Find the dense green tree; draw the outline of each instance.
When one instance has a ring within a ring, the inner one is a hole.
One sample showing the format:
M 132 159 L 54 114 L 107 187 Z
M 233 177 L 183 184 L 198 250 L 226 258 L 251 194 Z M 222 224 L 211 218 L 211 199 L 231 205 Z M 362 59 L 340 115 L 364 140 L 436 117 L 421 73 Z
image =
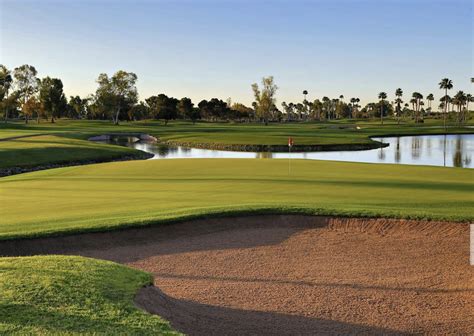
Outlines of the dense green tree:
M 267 125 L 269 120 L 276 109 L 276 100 L 275 96 L 278 88 L 274 81 L 273 76 L 262 78 L 262 89 L 256 83 L 252 84 L 252 89 L 254 94 L 255 100 L 255 108 L 256 116 L 261 120 Z
M 46 116 L 50 116 L 51 120 L 51 124 L 55 122 L 55 118 L 59 118 L 66 109 L 67 102 L 63 90 L 63 84 L 61 80 L 56 78 L 45 77 L 40 83 L 39 94 L 39 100 L 42 109 Z
M 230 114 L 230 109 L 227 104 L 227 103 L 217 98 L 213 98 L 208 101 L 203 99 L 198 105 L 200 112 L 201 117 L 208 120 L 225 120 L 229 118 Z
M 121 70 L 118 71 L 111 77 L 104 73 L 100 74 L 97 80 L 99 86 L 96 92 L 96 101 L 100 107 L 108 112 L 111 112 L 112 119 L 114 124 L 118 125 L 121 112 L 125 113 L 127 111 L 135 104 L 137 103 L 138 95 L 136 86 L 137 78 L 136 74 Z
M 248 107 L 243 104 L 239 103 L 233 103 L 231 107 L 232 114 L 234 117 L 234 119 L 241 120 L 249 120 L 249 121 L 253 118 L 254 112 L 253 108 Z
M 25 113 L 23 110 L 24 105 L 27 103 L 31 96 L 37 93 L 40 81 L 37 77 L 37 70 L 33 66 L 25 64 L 21 66 L 14 69 L 13 74 L 16 82 L 15 83 L 18 93 L 18 95 L 21 100 L 21 106 L 23 115 L 25 119 L 25 123 L 28 123 L 29 113 Z
M 127 112 L 128 120 L 131 121 L 142 120 L 148 118 L 150 114 L 150 108 L 143 102 L 139 102 L 141 103 L 136 104 L 130 108 Z
M 6 123 L 8 119 L 8 114 L 11 103 L 10 95 L 9 95 L 11 87 L 12 87 L 13 79 L 11 72 L 6 66 L 0 64 L 0 107 L 4 112 L 4 122 Z
M 191 99 L 186 97 L 184 97 L 178 101 L 177 106 L 178 116 L 184 119 L 192 120 L 193 122 L 195 121 L 193 111 L 194 113 L 194 104 L 193 104 Z
M 169 121 L 178 118 L 177 111 L 177 107 L 178 99 L 170 97 L 164 94 L 158 94 L 160 95 L 150 97 L 145 100 L 148 105 L 150 109 L 151 115 L 156 119 L 163 119 L 166 126 Z
M 439 85 L 440 89 L 444 89 L 445 90 L 444 111 L 444 126 L 445 130 L 447 130 L 446 121 L 448 105 L 448 102 L 447 97 L 449 97 L 447 91 L 453 88 L 453 85 L 452 80 L 451 80 L 447 78 L 443 78 L 440 82 Z
M 70 111 L 72 112 L 69 116 L 69 117 L 81 119 L 85 119 L 87 118 L 88 110 L 88 106 L 90 99 L 88 98 L 84 98 L 84 99 L 79 96 L 71 96 L 69 101 Z

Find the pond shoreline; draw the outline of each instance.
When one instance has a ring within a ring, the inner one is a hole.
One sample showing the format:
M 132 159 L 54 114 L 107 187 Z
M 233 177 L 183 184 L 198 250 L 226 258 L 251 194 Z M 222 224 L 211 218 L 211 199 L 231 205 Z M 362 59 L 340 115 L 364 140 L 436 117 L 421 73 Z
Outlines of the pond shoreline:
M 217 150 L 227 151 L 246 152 L 288 152 L 288 145 L 268 145 L 246 144 L 234 144 L 212 143 L 200 143 L 176 141 L 169 140 L 167 141 L 159 141 L 160 144 L 171 146 L 178 146 L 190 148 Z M 335 151 L 351 151 L 368 150 L 386 147 L 390 145 L 385 143 L 374 141 L 373 143 L 347 144 L 332 144 L 298 145 L 293 145 L 291 148 L 291 152 L 312 152 Z
M 153 154 L 136 150 L 139 152 L 135 155 L 128 155 L 115 158 L 105 159 L 86 160 L 57 163 L 46 164 L 33 166 L 29 166 L 4 168 L 0 169 L 0 177 L 4 177 L 37 171 L 64 167 L 77 166 L 101 163 L 114 162 L 122 161 L 143 160 L 149 159 L 155 156 Z

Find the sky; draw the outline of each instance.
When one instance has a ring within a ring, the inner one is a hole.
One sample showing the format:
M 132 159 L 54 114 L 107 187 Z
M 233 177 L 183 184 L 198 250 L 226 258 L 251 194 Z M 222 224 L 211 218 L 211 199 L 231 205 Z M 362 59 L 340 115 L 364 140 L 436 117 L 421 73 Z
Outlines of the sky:
M 363 104 L 377 100 L 378 92 L 385 91 L 392 100 L 396 88 L 402 87 L 406 101 L 414 90 L 423 94 L 434 93 L 437 101 L 442 94 L 437 85 L 442 77 L 453 79 L 454 91 L 471 92 L 470 78 L 474 76 L 472 0 L 326 0 L 301 1 L 295 0 L 187 0 L 164 1 L 140 0 L 0 0 L 0 63 L 12 68 L 25 64 L 35 65 L 40 77 L 61 77 L 67 95 L 87 96 L 97 89 L 96 79 L 100 73 L 114 74 L 118 69 L 137 73 L 140 99 L 161 93 L 180 98 L 187 95 L 197 104 L 201 100 L 216 97 L 250 105 L 253 100 L 251 84 L 260 81 L 262 77 L 272 75 L 278 87 L 277 102 L 298 102 L 303 99 L 302 90 L 309 90 L 308 101 L 325 96 L 336 98 L 343 94 L 346 100 L 358 96 Z

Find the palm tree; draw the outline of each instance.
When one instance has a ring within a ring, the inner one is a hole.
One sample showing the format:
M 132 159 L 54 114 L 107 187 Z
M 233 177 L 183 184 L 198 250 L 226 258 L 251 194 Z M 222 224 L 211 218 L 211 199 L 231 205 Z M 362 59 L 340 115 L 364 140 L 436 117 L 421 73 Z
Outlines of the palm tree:
M 426 98 L 428 100 L 429 110 L 431 114 L 432 105 L 432 101 L 434 100 L 434 97 L 432 93 L 428 94 Z
M 467 101 L 467 97 L 464 93 L 463 91 L 458 91 L 458 93 L 454 96 L 453 103 L 458 106 L 458 121 L 460 125 L 464 120 L 464 105 L 465 105 Z
M 467 98 L 466 101 L 466 108 L 468 114 L 469 112 L 469 103 L 474 101 L 474 97 L 470 94 L 467 94 L 466 97 Z
M 413 92 L 412 96 L 415 101 L 416 110 L 415 115 L 415 123 L 418 123 L 419 121 L 419 116 L 421 103 L 421 99 L 423 99 L 423 95 L 418 92 Z
M 384 92 L 380 92 L 378 96 L 378 97 L 381 101 L 380 115 L 381 117 L 381 124 L 383 124 L 383 117 L 384 105 L 384 101 L 387 97 L 387 94 Z
M 444 116 L 444 125 L 445 131 L 447 130 L 446 125 L 447 108 L 448 104 L 447 98 L 448 96 L 448 90 L 452 89 L 453 87 L 453 85 L 452 80 L 451 80 L 447 78 L 444 78 L 440 81 L 439 85 L 440 89 L 444 89 L 445 91 L 445 97 Z
M 401 98 L 403 96 L 403 92 L 401 88 L 397 88 L 395 92 L 395 96 L 397 97 L 395 101 L 397 105 L 397 122 L 399 125 L 400 121 L 401 109 L 401 105 L 403 102 Z
M 303 92 L 302 92 L 304 96 L 304 100 L 306 100 L 306 95 L 307 97 L 308 91 L 307 90 L 303 90 Z

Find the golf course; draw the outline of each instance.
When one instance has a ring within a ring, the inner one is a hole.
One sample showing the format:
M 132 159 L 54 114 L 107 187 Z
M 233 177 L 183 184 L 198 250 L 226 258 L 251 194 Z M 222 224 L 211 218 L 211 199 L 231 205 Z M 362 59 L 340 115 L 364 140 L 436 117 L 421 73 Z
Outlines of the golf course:
M 0 332 L 12 334 L 43 334 L 122 333 L 130 335 L 187 333 L 201 335 L 222 332 L 238 335 L 251 332 L 274 333 L 290 323 L 289 333 L 300 334 L 306 330 L 348 333 L 359 332 L 394 334 L 419 330 L 430 331 L 430 319 L 421 319 L 413 326 L 409 314 L 419 314 L 402 302 L 414 302 L 410 294 L 414 287 L 431 288 L 419 300 L 443 305 L 438 320 L 446 330 L 464 332 L 472 327 L 467 316 L 472 306 L 472 285 L 463 285 L 472 275 L 472 268 L 466 265 L 466 242 L 468 223 L 474 220 L 474 169 L 326 161 L 295 159 L 198 159 L 146 160 L 151 154 L 126 147 L 89 141 L 91 137 L 110 134 L 151 134 L 162 145 L 177 143 L 217 149 L 225 145 L 252 146 L 284 146 L 289 135 L 297 144 L 354 146 L 377 143 L 369 137 L 388 135 L 443 134 L 439 121 L 430 120 L 424 126 L 387 121 L 384 126 L 368 121 L 263 125 L 255 124 L 137 122 L 114 126 L 107 122 L 61 120 L 53 124 L 33 124 L 9 123 L 0 126 L 0 168 L 9 173 L 0 179 L 0 199 L 2 218 L 0 225 L 0 291 L 4 294 L 0 302 Z M 338 297 L 364 295 L 403 307 L 407 312 L 385 323 L 367 307 L 340 302 Z M 326 307 L 308 308 L 291 304 L 279 306 L 294 291 L 306 297 L 322 296 L 334 303 Z M 402 267 L 406 272 L 390 281 L 387 268 L 379 267 L 374 254 L 391 261 L 385 265 L 391 270 Z M 267 287 L 258 279 L 274 282 L 275 289 L 256 295 L 269 304 L 261 306 L 248 293 Z M 310 260 L 317 260 L 322 274 L 299 283 L 293 274 L 314 274 Z M 443 284 L 433 275 L 440 252 L 450 269 L 443 270 Z M 349 271 L 333 269 L 339 255 L 354 267 Z M 312 287 L 329 279 L 336 281 L 339 289 Z M 448 132 L 455 134 L 472 134 L 470 127 L 451 127 Z M 421 282 L 409 275 L 421 272 L 421 261 L 425 279 Z M 451 314 L 466 318 L 463 323 L 449 322 Z M 307 320 L 291 318 L 293 309 L 300 315 L 310 314 Z M 371 277 L 386 278 L 372 289 Z M 326 310 L 338 311 L 336 325 Z M 258 310 L 257 314 L 244 313 L 246 306 Z M 445 253 L 454 244 L 462 248 Z M 209 297 L 200 292 L 206 286 Z M 361 250 L 362 246 L 371 246 L 371 250 Z M 446 275 L 456 271 L 457 278 Z M 260 265 L 256 274 L 253 263 Z

